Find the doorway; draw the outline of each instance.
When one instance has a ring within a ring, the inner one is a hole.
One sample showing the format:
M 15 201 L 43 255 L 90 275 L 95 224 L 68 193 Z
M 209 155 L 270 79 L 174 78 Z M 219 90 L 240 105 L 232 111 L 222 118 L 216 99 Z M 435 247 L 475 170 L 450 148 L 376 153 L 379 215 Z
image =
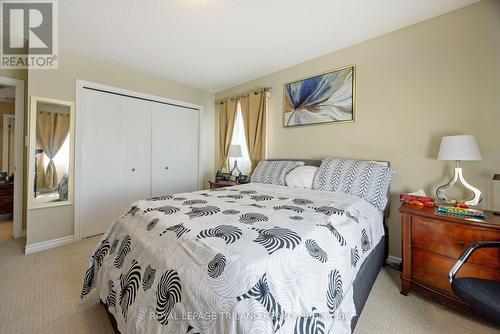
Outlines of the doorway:
M 0 169 L 0 241 L 23 236 L 22 219 L 22 192 L 23 170 L 22 166 L 23 148 L 22 138 L 23 134 L 24 100 L 24 81 L 4 77 L 0 77 L 0 156 L 2 157 Z

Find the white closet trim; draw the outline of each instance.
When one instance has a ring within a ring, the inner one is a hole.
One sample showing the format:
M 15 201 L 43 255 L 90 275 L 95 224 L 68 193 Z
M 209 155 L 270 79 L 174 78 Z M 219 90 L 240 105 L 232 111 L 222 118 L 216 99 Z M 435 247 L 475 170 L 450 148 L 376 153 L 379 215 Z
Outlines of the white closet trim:
M 25 146 L 24 125 L 25 96 L 24 91 L 25 84 L 23 80 L 14 79 L 2 76 L 0 76 L 0 84 L 6 85 L 15 86 L 15 135 L 14 162 L 14 169 L 16 172 L 16 176 L 14 179 L 14 187 L 13 228 L 13 232 L 14 238 L 18 238 L 22 236 L 22 224 L 24 212 L 23 209 L 23 175 L 24 167 L 23 165 L 24 155 L 23 151 Z
M 144 100 L 177 106 L 187 108 L 194 110 L 198 110 L 199 114 L 198 139 L 198 189 L 201 189 L 203 177 L 202 142 L 203 144 L 202 135 L 203 106 L 186 102 L 166 98 L 115 87 L 82 80 L 76 80 L 76 108 L 75 119 L 76 123 L 75 136 L 75 169 L 74 173 L 75 177 L 74 198 L 74 240 L 77 241 L 81 240 L 80 224 L 79 217 L 80 204 L 79 187 L 81 180 L 80 169 L 81 171 L 80 159 L 82 152 L 81 141 L 80 137 L 84 132 L 78 120 L 79 114 L 84 110 L 83 101 L 83 96 L 85 89 L 88 89 L 105 93 L 115 94 Z

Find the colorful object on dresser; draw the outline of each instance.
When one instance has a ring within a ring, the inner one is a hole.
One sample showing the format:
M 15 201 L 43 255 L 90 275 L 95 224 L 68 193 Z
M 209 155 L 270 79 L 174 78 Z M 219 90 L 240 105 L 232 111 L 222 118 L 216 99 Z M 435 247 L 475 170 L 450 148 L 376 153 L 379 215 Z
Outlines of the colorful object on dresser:
M 459 208 L 468 209 L 471 207 L 464 202 L 466 201 L 460 200 L 455 204 L 455 207 Z
M 487 215 L 481 210 L 479 210 L 464 208 L 448 206 L 438 206 L 438 211 L 441 213 L 463 216 L 470 216 L 483 218 Z
M 421 189 L 416 192 L 411 193 L 403 194 L 400 195 L 400 201 L 401 203 L 413 205 L 418 206 L 424 208 L 430 208 L 434 207 L 434 200 L 431 198 L 426 196 L 425 192 Z

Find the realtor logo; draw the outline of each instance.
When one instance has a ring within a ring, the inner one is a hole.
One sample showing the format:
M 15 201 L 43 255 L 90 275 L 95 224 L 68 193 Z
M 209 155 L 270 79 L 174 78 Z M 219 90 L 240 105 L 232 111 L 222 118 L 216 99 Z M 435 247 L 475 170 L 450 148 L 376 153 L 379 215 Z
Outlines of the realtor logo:
M 12 1 L 4 0 L 0 2 L 2 22 L 0 26 L 1 32 L 1 55 L 0 68 L 21 69 L 57 69 L 58 34 L 57 31 L 57 1 L 53 0 L 39 1 L 35 0 L 29 1 Z

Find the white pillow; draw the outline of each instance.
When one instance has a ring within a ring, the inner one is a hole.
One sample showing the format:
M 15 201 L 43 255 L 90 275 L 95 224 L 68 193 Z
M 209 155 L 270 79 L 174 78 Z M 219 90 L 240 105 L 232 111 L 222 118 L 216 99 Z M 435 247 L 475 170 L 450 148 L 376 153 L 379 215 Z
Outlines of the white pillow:
M 294 169 L 287 174 L 285 178 L 286 184 L 287 186 L 295 188 L 299 188 L 312 189 L 313 187 L 313 182 L 315 174 L 319 167 L 309 166 L 301 166 Z

